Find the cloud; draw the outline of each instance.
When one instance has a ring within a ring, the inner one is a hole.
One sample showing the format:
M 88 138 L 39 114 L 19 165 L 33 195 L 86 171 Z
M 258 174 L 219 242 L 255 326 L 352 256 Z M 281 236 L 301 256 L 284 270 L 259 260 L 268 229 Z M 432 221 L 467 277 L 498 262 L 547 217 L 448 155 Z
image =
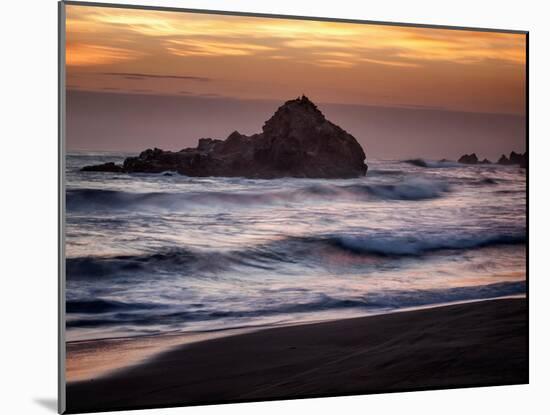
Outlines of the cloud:
M 343 60 L 333 59 L 322 59 L 318 60 L 314 60 L 308 63 L 311 63 L 318 66 L 328 67 L 347 68 L 351 67 L 355 65 L 355 63 L 353 62 Z
M 251 55 L 256 53 L 275 50 L 277 48 L 253 43 L 217 41 L 196 39 L 189 39 L 187 40 L 168 40 L 166 49 L 171 53 L 178 56 L 238 56 Z
M 211 80 L 210 78 L 199 76 L 183 75 L 161 74 L 138 73 L 128 72 L 103 72 L 100 74 L 110 76 L 118 76 L 123 77 L 126 79 L 138 80 L 147 79 L 173 79 L 186 80 L 206 82 Z
M 85 66 L 102 65 L 126 61 L 132 60 L 137 58 L 143 56 L 143 53 L 128 49 L 116 47 L 91 44 L 81 43 L 68 43 L 66 49 L 66 64 L 69 66 Z
M 286 39 L 282 43 L 285 47 L 303 52 L 311 51 L 315 55 L 330 55 L 336 57 L 346 58 L 351 63 L 358 64 L 356 57 L 363 61 L 394 66 L 412 67 L 432 61 L 472 64 L 481 63 L 496 59 L 513 64 L 525 64 L 525 40 L 523 36 L 515 34 L 484 32 L 472 32 L 440 29 L 410 28 L 370 25 L 360 25 L 361 29 L 352 36 L 349 32 L 339 33 L 333 30 L 328 37 L 321 33 L 311 32 L 310 36 L 298 36 Z
M 356 58 L 358 54 L 351 52 L 346 52 L 329 50 L 327 51 L 321 51 L 313 52 L 313 54 L 318 55 L 333 57 L 340 58 Z
M 118 86 L 126 90 L 143 87 L 152 89 L 151 93 L 177 95 L 180 90 L 190 91 L 193 95 L 212 91 L 222 95 L 258 99 L 284 99 L 298 89 L 318 94 L 323 100 L 344 103 L 379 102 L 367 94 L 390 94 L 382 103 L 403 102 L 439 105 L 443 102 L 447 107 L 494 112 L 523 110 L 525 95 L 525 36 L 520 34 L 381 25 L 221 15 L 202 13 L 174 13 L 151 10 L 73 6 L 67 6 L 67 23 L 68 83 L 81 85 L 83 89 L 99 90 L 104 86 Z
M 395 60 L 381 60 L 377 59 L 361 58 L 360 60 L 364 62 L 372 63 L 380 65 L 392 66 L 403 67 L 419 67 L 422 65 L 415 63 L 407 62 Z
M 420 67 L 420 63 L 408 62 L 402 59 L 379 59 L 362 57 L 362 54 L 348 52 L 332 51 L 324 51 L 320 52 L 313 52 L 314 55 L 318 55 L 322 57 L 322 59 L 314 59 L 309 62 L 320 66 L 345 68 L 358 65 L 362 63 L 370 63 L 380 65 L 402 67 Z M 368 55 L 374 55 L 374 52 Z
M 446 29 L 405 27 L 370 24 L 362 24 L 258 18 L 204 14 L 175 13 L 156 11 L 75 7 L 68 10 L 68 30 L 81 37 L 92 36 L 102 33 L 118 45 L 126 43 L 153 48 L 160 55 L 187 57 L 244 56 L 260 55 L 269 58 L 267 52 L 277 51 L 272 56 L 287 56 L 289 51 L 300 53 L 299 59 L 316 60 L 320 66 L 326 66 L 326 59 L 349 63 L 339 63 L 342 67 L 362 64 L 360 60 L 343 54 L 355 55 L 367 62 L 383 65 L 410 68 L 435 61 L 469 64 L 482 63 L 492 59 L 513 64 L 525 64 L 525 37 L 517 34 L 450 30 Z M 321 54 L 332 55 L 328 58 Z

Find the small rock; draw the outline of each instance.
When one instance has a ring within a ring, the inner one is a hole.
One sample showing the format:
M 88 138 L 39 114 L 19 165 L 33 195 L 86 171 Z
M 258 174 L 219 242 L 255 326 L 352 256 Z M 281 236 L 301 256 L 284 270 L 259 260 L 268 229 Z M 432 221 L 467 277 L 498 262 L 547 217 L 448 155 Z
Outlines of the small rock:
M 477 164 L 478 162 L 478 158 L 476 154 L 474 153 L 473 153 L 469 155 L 467 154 L 465 154 L 458 159 L 459 164 L 460 163 L 467 164 Z

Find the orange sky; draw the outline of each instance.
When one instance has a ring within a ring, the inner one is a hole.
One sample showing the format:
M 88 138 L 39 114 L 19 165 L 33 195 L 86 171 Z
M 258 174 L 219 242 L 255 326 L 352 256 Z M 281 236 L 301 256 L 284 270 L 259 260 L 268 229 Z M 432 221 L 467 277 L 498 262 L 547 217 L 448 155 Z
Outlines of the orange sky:
M 452 30 L 246 17 L 67 5 L 67 89 L 144 94 L 279 100 L 284 101 L 305 93 L 316 102 L 407 107 L 424 107 L 463 111 L 524 114 L 525 103 L 525 35 Z

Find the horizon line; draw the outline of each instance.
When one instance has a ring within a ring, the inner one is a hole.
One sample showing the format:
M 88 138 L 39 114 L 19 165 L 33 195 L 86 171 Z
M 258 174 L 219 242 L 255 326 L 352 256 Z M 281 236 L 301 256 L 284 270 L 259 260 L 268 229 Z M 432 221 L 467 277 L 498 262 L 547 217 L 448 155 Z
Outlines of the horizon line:
M 138 91 L 109 89 L 99 90 L 93 89 L 75 88 L 66 87 L 66 93 L 81 93 L 127 95 L 150 96 L 164 98 L 204 99 L 217 100 L 249 101 L 278 102 L 282 104 L 295 98 L 280 99 L 272 98 L 259 98 L 235 97 L 223 95 L 212 96 L 207 94 L 203 95 L 198 94 L 164 93 L 158 93 L 154 91 Z M 479 111 L 470 111 L 462 109 L 455 109 L 443 107 L 426 106 L 411 104 L 395 104 L 397 105 L 368 103 L 363 104 L 351 103 L 344 103 L 321 101 L 312 101 L 316 105 L 325 105 L 363 107 L 368 107 L 389 109 L 402 110 L 433 111 L 485 115 L 493 115 L 512 116 L 525 118 L 527 115 L 526 111 L 522 112 L 501 112 Z M 301 93 L 296 96 L 301 97 Z

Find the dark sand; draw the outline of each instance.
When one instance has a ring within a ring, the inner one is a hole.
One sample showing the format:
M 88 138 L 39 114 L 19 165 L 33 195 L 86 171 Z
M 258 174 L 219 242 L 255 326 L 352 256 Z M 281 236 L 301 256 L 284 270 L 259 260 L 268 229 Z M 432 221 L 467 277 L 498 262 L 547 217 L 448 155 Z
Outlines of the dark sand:
M 528 383 L 527 308 L 525 299 L 501 299 L 360 318 L 276 328 L 185 345 L 161 354 L 147 362 L 102 378 L 69 383 L 67 387 L 67 412 L 77 412 L 259 400 L 400 391 L 439 388 Z

